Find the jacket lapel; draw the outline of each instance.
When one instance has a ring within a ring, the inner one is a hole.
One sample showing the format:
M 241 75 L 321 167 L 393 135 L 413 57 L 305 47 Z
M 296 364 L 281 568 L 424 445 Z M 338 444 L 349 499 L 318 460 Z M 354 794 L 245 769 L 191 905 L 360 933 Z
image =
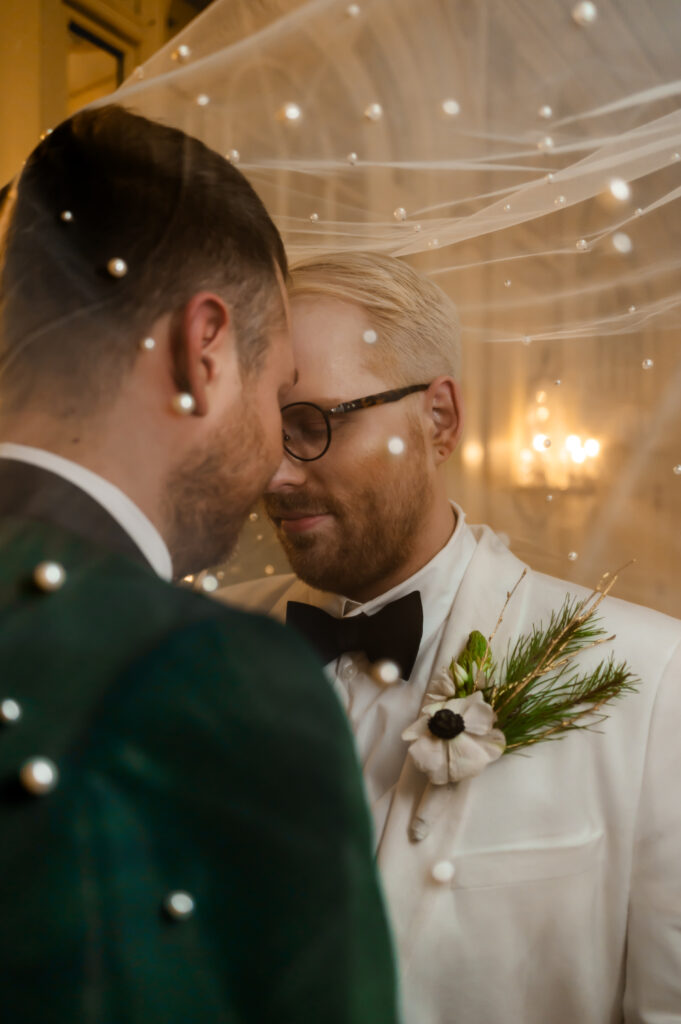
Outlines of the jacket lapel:
M 398 945 L 403 955 L 403 969 L 408 966 L 411 948 L 410 937 L 418 932 L 416 922 L 426 910 L 428 899 L 427 887 L 435 888 L 430 873 L 433 866 L 455 843 L 457 833 L 463 826 L 468 815 L 477 780 L 466 780 L 437 794 L 439 806 L 428 837 L 418 844 L 409 839 L 409 826 L 426 786 L 426 779 L 407 756 L 405 743 L 405 762 L 397 786 L 378 851 L 378 860 L 389 902 L 394 911 Z M 493 632 L 507 596 L 519 580 L 525 567 L 502 543 L 489 527 L 472 527 L 478 544 L 454 600 L 435 662 L 435 671 L 445 668 L 463 649 L 472 630 L 477 629 L 487 636 Z M 503 657 L 509 640 L 524 629 L 524 620 L 527 614 L 530 579 L 525 579 L 518 587 L 507 607 L 492 644 L 498 658 Z

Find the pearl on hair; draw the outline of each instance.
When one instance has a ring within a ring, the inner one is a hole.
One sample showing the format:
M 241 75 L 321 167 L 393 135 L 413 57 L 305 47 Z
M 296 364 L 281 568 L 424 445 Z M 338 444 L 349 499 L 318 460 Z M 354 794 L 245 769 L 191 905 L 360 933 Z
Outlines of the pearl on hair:
M 156 345 L 156 340 L 150 336 L 143 339 L 140 343 L 140 349 L 144 351 L 152 351 Z
M 114 257 L 109 260 L 107 264 L 107 271 L 111 276 L 119 279 L 125 276 L 128 271 L 128 267 L 126 261 L 119 257 Z

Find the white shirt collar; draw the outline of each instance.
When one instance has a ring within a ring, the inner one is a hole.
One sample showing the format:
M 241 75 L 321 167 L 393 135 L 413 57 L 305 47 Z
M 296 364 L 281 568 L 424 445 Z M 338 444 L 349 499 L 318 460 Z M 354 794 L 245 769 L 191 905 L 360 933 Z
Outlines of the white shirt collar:
M 169 581 L 172 577 L 172 560 L 166 544 L 155 526 L 131 499 L 116 486 L 99 475 L 72 461 L 42 449 L 13 443 L 0 443 L 0 458 L 13 459 L 45 469 L 61 477 L 83 490 L 109 513 L 134 542 L 159 576 Z

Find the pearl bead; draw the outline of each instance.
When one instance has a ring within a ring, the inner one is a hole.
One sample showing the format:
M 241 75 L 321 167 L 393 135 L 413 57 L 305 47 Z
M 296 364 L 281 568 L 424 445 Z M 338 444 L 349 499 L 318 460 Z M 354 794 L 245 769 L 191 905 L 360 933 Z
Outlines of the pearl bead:
M 264 571 L 265 575 L 270 576 L 270 575 L 274 575 L 275 571 L 275 567 L 273 565 L 269 564 L 265 566 Z
M 406 446 L 404 441 L 401 437 L 396 436 L 389 438 L 387 446 L 390 453 L 396 455 L 403 454 Z
M 73 222 L 74 218 L 73 212 L 69 210 L 65 210 L 61 212 L 60 217 L 62 221 L 68 223 Z
M 349 17 L 356 18 L 360 15 L 361 9 L 359 5 L 355 3 L 351 3 L 346 9 L 346 12 Z
M 14 699 L 5 699 L 0 704 L 0 722 L 7 724 L 12 724 L 18 721 L 22 715 L 22 710 L 19 704 Z
M 646 358 L 642 363 L 642 368 L 645 370 L 652 369 L 654 366 L 654 362 L 651 358 Z
M 191 55 L 191 50 L 189 46 L 185 44 L 180 44 L 172 54 L 172 59 L 182 63 L 189 59 Z
M 457 116 L 460 112 L 460 104 L 454 99 L 445 99 L 442 103 L 442 111 L 448 116 L 452 117 Z
M 375 330 L 370 328 L 364 331 L 362 337 L 364 342 L 369 344 L 373 344 L 378 340 L 378 335 Z
M 597 19 L 598 13 L 596 5 L 588 0 L 582 0 L 582 2 L 576 4 L 572 11 L 573 20 L 582 27 L 593 23 Z
M 175 891 L 168 894 L 165 898 L 163 905 L 164 909 L 168 916 L 175 920 L 185 920 L 192 916 L 195 910 L 195 902 L 192 896 L 188 892 L 180 891 Z
M 394 683 L 399 679 L 401 675 L 399 666 L 393 661 L 386 659 L 382 659 L 372 664 L 370 671 L 370 675 L 375 682 L 384 685 L 390 685 Z
M 551 503 L 553 500 L 553 495 L 551 494 L 547 494 L 545 498 L 545 499 L 547 503 Z
M 433 880 L 439 884 L 446 884 L 452 881 L 455 875 L 455 865 L 450 861 L 444 860 L 436 863 L 432 868 L 431 873 Z
M 109 260 L 107 264 L 107 269 L 110 275 L 116 278 L 122 278 L 128 273 L 128 267 L 126 261 L 121 258 L 117 257 Z
M 235 149 L 231 149 L 226 155 L 226 159 L 230 162 L 234 164 L 238 164 L 240 160 L 240 154 L 239 150 Z
M 314 212 L 310 214 L 310 218 L 309 218 L 311 222 L 316 223 L 319 221 L 319 214 L 316 212 Z
M 393 215 L 394 219 L 399 222 L 407 220 L 407 213 L 405 208 L 401 207 L 398 207 L 394 210 Z
M 512 285 L 512 283 L 511 279 L 506 278 L 504 282 L 504 286 L 509 289 Z
M 572 551 L 568 553 L 568 560 L 575 562 L 578 558 L 578 553 L 574 551 Z
M 550 136 L 545 136 L 537 143 L 537 147 L 541 150 L 544 151 L 553 149 L 555 144 L 553 138 Z
M 511 210 L 511 205 L 510 203 L 506 203 L 505 205 L 504 203 L 503 210 L 506 212 L 510 212 Z
M 140 348 L 145 351 L 151 351 L 156 347 L 156 342 L 154 338 L 149 336 L 143 339 L 140 344 Z
M 48 561 L 44 561 L 35 568 L 33 574 L 33 579 L 38 588 L 46 592 L 53 592 L 58 590 L 62 587 L 66 580 L 66 573 L 62 565 L 56 562 Z
M 256 512 L 251 512 L 249 515 L 249 520 L 252 522 L 257 522 L 259 518 L 259 514 Z
M 352 165 L 356 165 L 358 161 L 358 154 L 355 152 L 350 152 L 347 157 L 347 162 Z
M 188 416 L 193 414 L 196 408 L 196 403 L 194 397 L 189 393 L 176 393 L 171 400 L 171 407 L 176 414 L 183 416 Z
M 380 103 L 375 102 L 369 104 L 365 109 L 364 114 L 365 118 L 374 122 L 379 121 L 383 115 L 383 109 Z
M 207 106 L 210 102 L 210 97 L 206 94 L 202 93 L 196 96 L 196 104 L 201 107 Z
M 609 191 L 614 198 L 621 201 L 627 201 L 631 196 L 631 187 L 623 178 L 612 178 L 609 183 Z
M 538 110 L 538 116 L 543 119 L 547 120 L 552 117 L 553 113 L 551 106 L 547 105 L 541 105 Z
M 298 104 L 290 102 L 283 106 L 280 112 L 280 116 L 285 120 L 289 122 L 295 122 L 301 119 L 302 113 L 301 109 Z
M 673 467 L 673 472 L 676 476 L 681 475 L 681 464 L 678 464 Z
M 20 769 L 19 778 L 22 786 L 33 795 L 39 796 L 48 794 L 55 788 L 58 782 L 58 771 L 56 765 L 50 759 L 42 757 L 35 757 L 25 762 Z
M 200 590 L 206 593 L 212 593 L 218 589 L 219 584 L 217 579 L 215 576 L 208 574 L 201 579 L 200 586 Z
M 558 195 L 554 201 L 554 205 L 559 206 L 565 206 L 567 201 L 565 195 Z
M 578 251 L 583 252 L 588 251 L 590 247 L 589 242 L 585 239 L 581 238 L 576 243 L 576 247 Z
M 622 254 L 628 254 L 632 252 L 633 248 L 633 243 L 629 235 L 624 232 L 616 232 L 612 239 L 613 248 L 618 252 Z
M 628 308 L 628 313 L 631 314 L 635 313 L 637 309 L 638 308 L 634 305 L 630 305 Z

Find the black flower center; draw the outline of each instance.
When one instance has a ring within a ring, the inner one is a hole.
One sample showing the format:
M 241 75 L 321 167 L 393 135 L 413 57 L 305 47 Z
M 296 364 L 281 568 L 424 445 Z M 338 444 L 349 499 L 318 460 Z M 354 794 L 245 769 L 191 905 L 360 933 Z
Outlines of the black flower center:
M 452 739 L 465 730 L 465 723 L 463 717 L 459 714 L 447 709 L 441 709 L 434 714 L 428 721 L 428 727 L 432 734 L 439 738 L 447 740 Z

